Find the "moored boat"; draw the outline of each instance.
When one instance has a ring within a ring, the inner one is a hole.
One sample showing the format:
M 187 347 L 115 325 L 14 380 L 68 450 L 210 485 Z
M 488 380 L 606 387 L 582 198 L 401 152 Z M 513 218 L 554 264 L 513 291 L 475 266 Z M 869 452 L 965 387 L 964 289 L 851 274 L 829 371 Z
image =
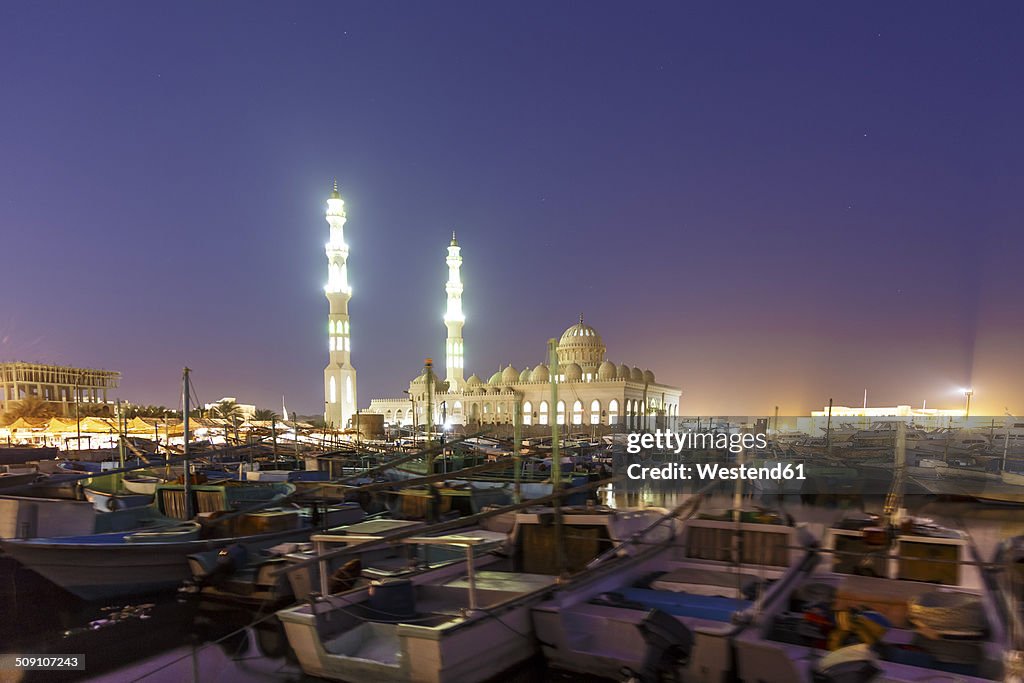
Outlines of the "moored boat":
M 720 682 L 733 675 L 731 639 L 744 628 L 746 613 L 773 605 L 786 588 L 802 580 L 818 561 L 815 538 L 804 528 L 790 525 L 776 515 L 759 511 L 737 512 L 685 520 L 680 537 L 673 542 L 653 545 L 643 538 L 644 548 L 637 556 L 614 559 L 559 587 L 552 596 L 531 610 L 537 638 L 549 666 L 583 675 L 614 678 L 627 674 L 640 681 L 673 680 Z
M 619 546 L 623 541 L 649 525 L 664 510 L 627 511 L 598 508 L 566 508 L 560 521 L 566 536 L 558 543 L 556 512 L 546 507 L 517 512 L 506 553 L 469 556 L 465 563 L 454 563 L 397 580 L 376 582 L 278 612 L 291 645 L 305 673 L 337 680 L 416 681 L 472 683 L 493 678 L 535 654 L 530 608 L 551 592 L 560 573 L 584 571 L 587 563 L 603 550 Z M 473 548 L 480 540 L 448 535 L 428 542 Z

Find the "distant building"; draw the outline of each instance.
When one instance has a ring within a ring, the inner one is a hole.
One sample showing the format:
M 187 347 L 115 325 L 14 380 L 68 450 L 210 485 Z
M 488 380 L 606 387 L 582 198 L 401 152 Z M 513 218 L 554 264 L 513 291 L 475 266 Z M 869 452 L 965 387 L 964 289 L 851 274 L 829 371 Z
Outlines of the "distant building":
M 929 418 L 940 417 L 962 417 L 966 414 L 964 409 L 938 409 L 914 408 L 908 405 L 900 405 L 892 407 L 860 407 L 832 406 L 831 411 L 832 418 L 839 417 L 925 417 Z M 826 406 L 820 411 L 812 411 L 812 417 L 827 417 L 830 413 L 830 407 Z
M 0 363 L 0 411 L 8 410 L 11 403 L 34 397 L 54 404 L 60 416 L 73 416 L 75 412 L 76 395 L 78 403 L 112 405 L 107 392 L 118 387 L 121 376 L 121 372 L 24 362 Z
M 204 410 L 208 411 L 213 409 L 223 402 L 227 402 L 234 403 L 238 408 L 241 414 L 240 416 L 243 421 L 252 419 L 255 415 L 256 409 L 256 405 L 238 403 L 236 397 L 224 397 L 213 403 L 208 403 L 204 405 Z
M 933 429 L 954 426 L 964 426 L 965 409 L 940 409 L 914 408 L 908 405 L 885 407 L 861 407 L 831 406 L 831 428 L 836 429 L 843 425 L 865 429 L 877 422 L 901 420 L 919 427 Z M 810 434 L 823 433 L 829 426 L 829 407 L 825 406 L 821 411 L 811 411 L 811 418 L 797 418 L 797 430 Z

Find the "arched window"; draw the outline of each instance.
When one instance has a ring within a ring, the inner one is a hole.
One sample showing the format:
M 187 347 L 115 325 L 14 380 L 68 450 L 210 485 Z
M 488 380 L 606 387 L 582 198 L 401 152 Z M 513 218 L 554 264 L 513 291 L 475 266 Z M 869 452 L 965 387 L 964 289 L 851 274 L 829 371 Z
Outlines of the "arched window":
M 532 425 L 532 414 L 533 406 L 530 401 L 523 402 L 522 411 L 522 424 L 526 426 Z
M 462 412 L 462 405 L 461 401 L 455 400 L 453 407 L 453 415 L 461 416 Z
M 616 399 L 612 399 L 608 405 L 608 425 L 614 424 L 618 423 L 619 403 Z
M 559 400 L 557 404 L 556 411 L 556 421 L 558 425 L 565 425 L 565 404 L 563 400 Z
M 347 376 L 346 377 L 345 387 L 346 391 L 346 400 L 348 404 L 354 406 L 355 401 L 354 394 L 354 389 L 352 381 L 351 375 Z
M 593 425 L 601 424 L 601 405 L 599 400 L 595 399 L 591 402 L 590 411 L 590 423 Z
M 332 404 L 337 402 L 337 392 L 336 379 L 332 376 L 329 381 L 329 400 Z
M 392 422 L 393 413 L 389 408 L 385 413 L 385 422 L 389 423 Z
M 573 409 L 572 422 L 574 425 L 578 425 L 582 424 L 583 420 L 583 406 L 580 400 L 577 399 L 573 405 Z
M 548 415 L 549 411 L 549 407 L 547 401 L 542 401 L 539 406 L 539 414 L 538 423 L 541 425 L 545 425 L 549 424 L 549 417 Z

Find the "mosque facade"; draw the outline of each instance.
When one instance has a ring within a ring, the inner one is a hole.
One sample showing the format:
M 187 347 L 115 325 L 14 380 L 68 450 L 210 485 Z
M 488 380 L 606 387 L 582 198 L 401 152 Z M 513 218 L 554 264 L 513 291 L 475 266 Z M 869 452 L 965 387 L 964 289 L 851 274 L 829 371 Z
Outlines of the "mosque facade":
M 402 397 L 372 399 L 368 412 L 382 415 L 387 424 L 416 425 L 428 423 L 428 406 L 433 410 L 432 422 L 437 425 L 513 424 L 517 414 L 526 427 L 552 424 L 617 426 L 628 429 L 647 424 L 646 417 L 677 417 L 681 392 L 679 387 L 657 382 L 653 371 L 624 363 L 616 364 L 606 357 L 606 348 L 599 333 L 580 316 L 579 321 L 564 331 L 556 346 L 557 372 L 554 381 L 557 386 L 557 401 L 551 400 L 552 368 L 546 362 L 520 369 L 509 365 L 495 372 L 486 380 L 475 374 L 464 379 L 465 343 L 463 337 L 464 316 L 462 311 L 461 248 L 453 232 L 446 259 L 449 276 L 446 284 L 447 308 L 443 319 L 447 330 L 444 380 L 439 377 L 432 365 L 411 380 Z M 540 357 L 549 358 L 540 343 Z

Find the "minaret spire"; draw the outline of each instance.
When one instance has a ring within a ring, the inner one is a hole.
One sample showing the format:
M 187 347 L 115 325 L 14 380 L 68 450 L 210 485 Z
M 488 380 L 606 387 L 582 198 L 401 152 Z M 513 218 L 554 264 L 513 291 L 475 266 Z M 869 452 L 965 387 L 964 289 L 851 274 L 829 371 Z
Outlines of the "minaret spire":
M 328 264 L 328 280 L 324 290 L 329 303 L 328 333 L 329 339 L 329 362 L 324 372 L 325 390 L 325 420 L 328 426 L 337 429 L 345 429 L 356 410 L 356 372 L 350 361 L 351 337 L 348 304 L 352 294 L 347 275 L 347 261 L 349 249 L 344 237 L 344 226 L 347 220 L 343 201 L 338 191 L 336 178 L 327 202 L 326 219 L 330 227 L 330 238 L 325 247 Z
M 447 296 L 447 308 L 443 319 L 447 329 L 446 352 L 446 379 L 452 389 L 462 388 L 464 384 L 464 345 L 462 335 L 462 329 L 465 321 L 461 301 L 463 289 L 460 272 L 462 263 L 461 250 L 453 230 L 446 261 L 450 273 L 445 288 Z

